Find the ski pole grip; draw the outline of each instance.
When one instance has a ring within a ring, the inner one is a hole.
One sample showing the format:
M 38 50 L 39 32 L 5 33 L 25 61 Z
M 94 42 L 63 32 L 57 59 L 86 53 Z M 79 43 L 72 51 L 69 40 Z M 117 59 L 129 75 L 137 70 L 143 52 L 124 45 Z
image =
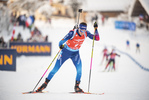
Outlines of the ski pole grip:
M 82 9 L 79 9 L 78 12 L 82 13 Z

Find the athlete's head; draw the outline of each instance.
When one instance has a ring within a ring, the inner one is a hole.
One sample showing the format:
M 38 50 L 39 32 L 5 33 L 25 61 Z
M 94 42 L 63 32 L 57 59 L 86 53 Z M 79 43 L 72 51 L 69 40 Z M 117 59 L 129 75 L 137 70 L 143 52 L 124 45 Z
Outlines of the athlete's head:
M 81 22 L 79 26 L 79 29 L 84 30 L 88 29 L 87 28 L 87 24 L 85 22 Z
M 112 49 L 112 53 L 116 53 L 115 49 Z

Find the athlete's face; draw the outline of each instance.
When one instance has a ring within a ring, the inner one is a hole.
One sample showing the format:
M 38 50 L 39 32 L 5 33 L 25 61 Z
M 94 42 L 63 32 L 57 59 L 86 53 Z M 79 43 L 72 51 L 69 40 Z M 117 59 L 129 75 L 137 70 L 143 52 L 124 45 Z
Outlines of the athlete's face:
M 82 35 L 87 31 L 85 30 L 79 29 L 80 36 L 81 35 Z

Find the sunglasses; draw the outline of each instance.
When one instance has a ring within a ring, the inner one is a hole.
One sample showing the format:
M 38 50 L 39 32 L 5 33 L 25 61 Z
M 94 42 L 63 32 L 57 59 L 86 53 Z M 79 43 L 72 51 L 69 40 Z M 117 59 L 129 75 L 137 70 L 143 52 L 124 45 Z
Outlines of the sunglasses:
M 83 33 L 87 31 L 85 30 L 80 29 L 81 30 L 79 31 Z

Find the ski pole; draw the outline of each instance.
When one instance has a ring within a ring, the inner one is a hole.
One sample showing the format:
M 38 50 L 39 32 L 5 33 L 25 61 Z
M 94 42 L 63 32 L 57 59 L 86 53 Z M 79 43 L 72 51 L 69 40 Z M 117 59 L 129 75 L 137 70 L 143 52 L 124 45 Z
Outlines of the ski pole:
M 40 79 L 36 85 L 33 90 L 33 92 L 38 85 L 48 70 L 58 55 L 62 49 L 60 49 L 50 64 Z
M 77 24 L 78 26 L 79 22 L 80 13 L 82 13 L 82 9 L 80 9 L 78 11 L 79 13 L 78 18 Z
M 82 9 L 79 9 L 78 12 L 79 12 L 76 25 L 75 27 L 77 30 L 79 22 L 80 13 L 82 13 Z
M 94 45 L 95 35 L 95 31 L 94 33 L 92 46 L 91 58 L 90 67 L 89 77 L 88 88 L 88 92 L 89 94 L 90 85 L 91 75 L 92 65 L 93 55 Z M 96 22 L 95 21 L 95 23 L 96 23 Z

